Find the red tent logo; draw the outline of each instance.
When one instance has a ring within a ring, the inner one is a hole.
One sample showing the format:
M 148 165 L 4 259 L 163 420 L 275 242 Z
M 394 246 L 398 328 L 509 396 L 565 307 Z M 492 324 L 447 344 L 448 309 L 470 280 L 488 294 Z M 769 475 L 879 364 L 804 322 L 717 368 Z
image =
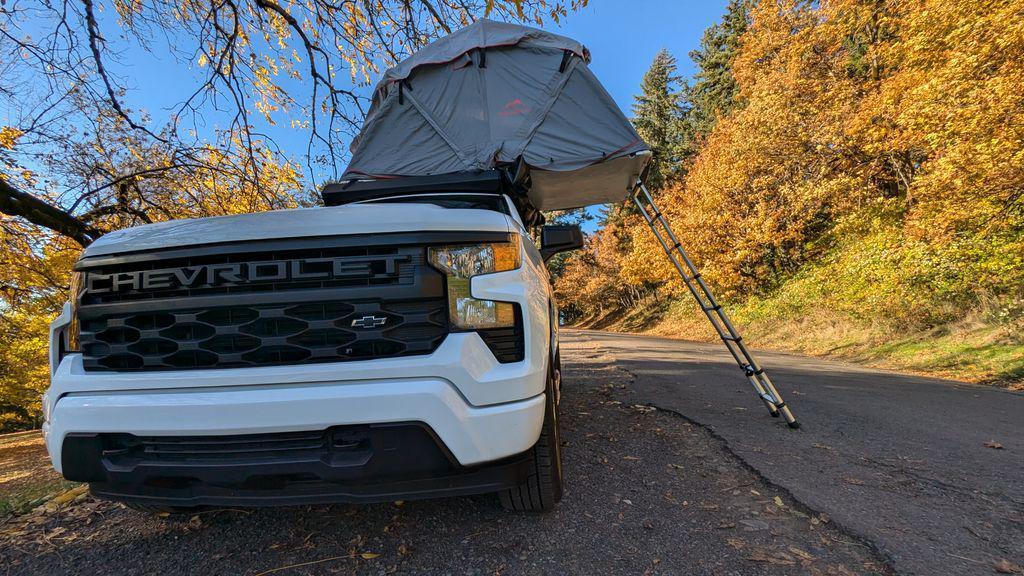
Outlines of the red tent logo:
M 503 108 L 499 113 L 500 116 L 505 117 L 523 115 L 529 111 L 529 107 L 524 104 L 518 97 L 506 103 Z

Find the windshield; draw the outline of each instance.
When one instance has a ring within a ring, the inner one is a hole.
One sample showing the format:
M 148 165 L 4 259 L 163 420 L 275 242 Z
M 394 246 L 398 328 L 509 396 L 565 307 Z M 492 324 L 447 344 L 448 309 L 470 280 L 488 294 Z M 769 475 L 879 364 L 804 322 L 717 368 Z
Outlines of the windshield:
M 371 200 L 365 203 L 408 203 L 429 204 L 452 209 L 481 209 L 494 211 L 509 215 L 509 211 L 507 203 L 502 195 L 491 194 L 424 194 L 420 195 L 401 196 Z

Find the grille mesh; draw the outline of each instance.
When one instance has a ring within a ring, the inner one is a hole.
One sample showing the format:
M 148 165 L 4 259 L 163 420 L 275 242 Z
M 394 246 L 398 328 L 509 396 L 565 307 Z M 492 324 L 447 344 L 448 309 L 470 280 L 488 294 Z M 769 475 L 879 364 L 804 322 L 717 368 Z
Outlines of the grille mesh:
M 84 365 L 87 370 L 124 371 L 240 367 L 351 360 L 428 353 L 437 347 L 447 332 L 446 308 L 443 298 L 405 302 L 378 302 L 291 304 L 225 307 L 164 312 L 148 312 L 83 321 L 81 337 Z M 365 318 L 385 319 L 385 325 L 365 328 L 352 325 Z

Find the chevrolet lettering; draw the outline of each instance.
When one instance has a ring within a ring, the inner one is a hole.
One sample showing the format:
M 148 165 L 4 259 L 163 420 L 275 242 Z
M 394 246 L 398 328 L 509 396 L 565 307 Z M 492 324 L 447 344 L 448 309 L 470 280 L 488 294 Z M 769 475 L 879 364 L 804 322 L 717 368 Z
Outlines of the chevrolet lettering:
M 145 270 L 107 274 L 95 273 L 86 273 L 86 292 L 93 295 L 128 290 L 158 290 L 208 286 L 232 286 L 250 283 L 275 282 L 286 280 L 308 280 L 359 277 L 386 278 L 396 274 L 399 262 L 408 261 L 408 256 L 402 255 L 372 257 L 356 257 L 313 258 L 276 261 L 263 261 Z

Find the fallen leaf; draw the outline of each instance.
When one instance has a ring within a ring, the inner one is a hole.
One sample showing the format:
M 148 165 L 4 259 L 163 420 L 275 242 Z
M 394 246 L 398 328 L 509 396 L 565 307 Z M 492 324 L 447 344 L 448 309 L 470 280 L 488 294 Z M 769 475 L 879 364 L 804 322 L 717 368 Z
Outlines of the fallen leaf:
M 785 508 L 785 506 L 782 500 L 779 496 L 775 496 L 773 499 L 775 505 L 781 508 Z
M 989 440 L 984 443 L 984 446 L 990 448 L 999 450 L 1004 449 L 1003 445 L 993 440 Z
M 737 550 L 744 548 L 746 544 L 744 540 L 733 538 L 727 539 L 727 544 Z
M 367 560 L 376 558 L 380 556 L 380 554 L 368 552 L 364 552 L 360 554 L 361 558 Z
M 767 522 L 757 519 L 742 519 L 738 522 L 743 526 L 745 531 L 756 531 L 767 530 L 771 527 Z
M 801 558 L 805 560 L 813 560 L 815 557 L 807 551 L 801 549 L 794 546 L 789 546 L 788 548 L 790 552 Z
M 1001 559 L 994 564 L 994 569 L 997 573 L 1006 574 L 1013 574 L 1021 571 L 1021 567 L 1005 559 Z
M 783 552 L 771 552 L 761 549 L 754 549 L 746 559 L 749 560 L 759 562 L 764 562 L 777 565 L 793 565 L 797 562 L 790 556 Z
M 89 487 L 85 483 L 60 493 L 50 500 L 49 505 L 51 507 L 56 507 L 67 503 L 86 493 Z
M 624 456 L 623 459 L 625 460 L 636 461 L 641 459 L 639 457 L 631 456 Z

